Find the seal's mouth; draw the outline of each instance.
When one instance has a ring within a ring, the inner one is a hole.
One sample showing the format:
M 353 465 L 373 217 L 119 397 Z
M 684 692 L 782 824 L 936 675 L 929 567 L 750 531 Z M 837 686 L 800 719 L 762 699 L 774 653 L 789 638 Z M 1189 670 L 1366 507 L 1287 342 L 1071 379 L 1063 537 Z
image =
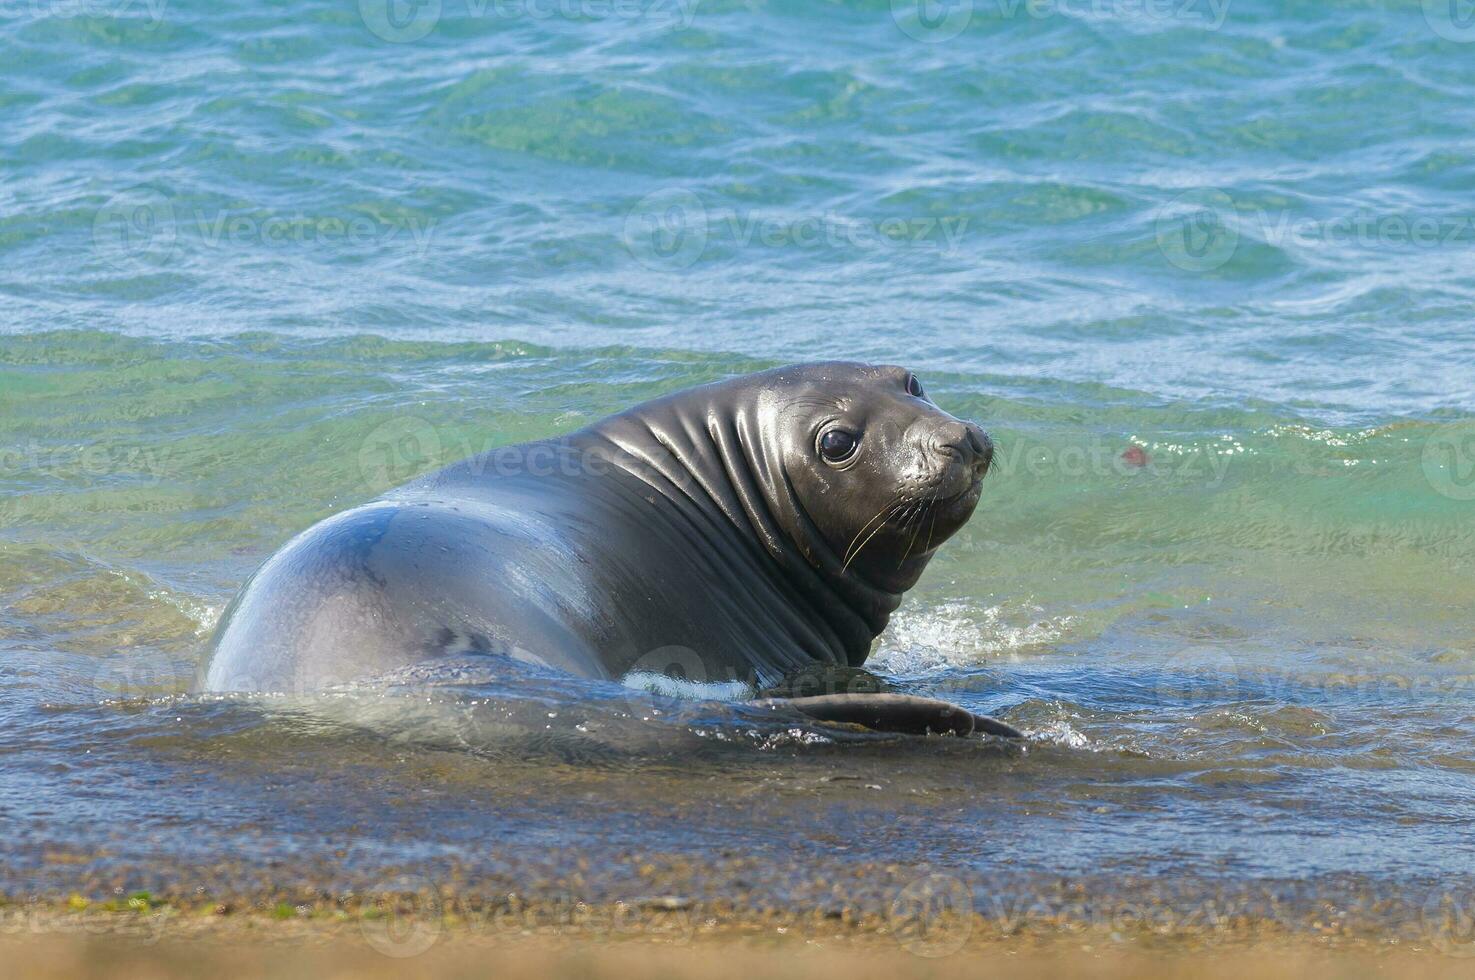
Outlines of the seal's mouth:
M 984 478 L 987 474 L 983 471 L 975 471 L 973 479 L 968 481 L 968 486 L 949 497 L 941 497 L 941 503 L 953 503 L 966 497 L 976 497 L 984 491 Z
M 979 472 L 966 488 L 950 496 L 938 498 L 937 504 L 943 507 L 947 507 L 961 502 L 968 498 L 976 499 L 981 497 L 981 489 L 985 473 Z
M 946 497 L 937 498 L 939 503 L 948 504 L 957 502 L 970 495 L 978 495 L 982 481 L 991 469 L 994 453 L 994 446 L 988 434 L 970 424 L 966 429 L 964 437 L 938 447 L 942 455 L 949 462 L 941 479 L 945 482 L 964 481 L 964 488 Z
M 925 462 L 929 478 L 905 488 L 860 528 L 846 549 L 841 561 L 841 571 L 847 571 L 879 534 L 890 544 L 881 550 L 888 553 L 883 562 L 895 560 L 898 573 L 904 568 L 912 573 L 900 590 L 909 587 L 920 567 L 938 547 L 960 529 L 970 519 L 981 496 L 982 483 L 991 466 L 993 453 L 991 439 L 975 426 L 957 441 L 930 448 L 937 454 Z M 866 565 L 874 566 L 877 562 L 868 558 Z
M 932 506 L 942 511 L 953 511 L 962 507 L 972 508 L 981 496 L 982 483 L 990 471 L 992 460 L 992 446 L 985 435 L 979 452 L 966 457 L 955 451 L 951 454 L 954 461 L 942 475 L 941 484 L 961 485 L 960 489 L 948 494 L 936 492 Z

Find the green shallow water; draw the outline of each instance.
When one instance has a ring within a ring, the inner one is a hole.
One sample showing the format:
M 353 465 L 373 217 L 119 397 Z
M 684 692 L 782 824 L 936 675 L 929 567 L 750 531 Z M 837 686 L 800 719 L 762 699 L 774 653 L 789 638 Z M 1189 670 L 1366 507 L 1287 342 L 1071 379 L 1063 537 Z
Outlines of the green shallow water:
M 1244 884 L 1359 874 L 1411 887 L 1475 869 L 1461 826 L 1475 795 L 1475 752 L 1470 745 L 1475 657 L 1468 630 L 1473 542 L 1458 456 L 1469 422 L 1406 418 L 1375 425 L 1325 425 L 1287 407 L 1176 400 L 1100 385 L 941 371 L 926 378 L 938 403 L 986 423 L 999 449 L 979 514 L 942 552 L 879 643 L 872 665 L 899 686 L 1001 715 L 1032 734 L 1025 750 L 941 749 L 935 740 L 860 740 L 768 723 L 714 703 L 687 709 L 618 688 L 476 677 L 419 696 L 256 706 L 185 696 L 206 635 L 243 577 L 295 531 L 428 469 L 496 445 L 558 433 L 655 394 L 774 362 L 692 351 L 267 335 L 165 340 L 100 332 L 47 332 L 0 341 L 6 396 L 0 553 L 0 640 L 14 684 L 6 706 L 11 756 L 12 819 L 57 845 L 103 845 L 129 856 L 109 862 L 169 882 L 153 863 L 187 820 L 202 862 L 242 846 L 327 858 L 316 839 L 378 842 L 333 875 L 422 860 L 487 860 L 516 879 L 530 853 L 506 842 L 484 854 L 464 838 L 483 830 L 547 835 L 549 814 L 567 811 L 553 832 L 556 855 L 708 854 L 715 820 L 723 839 L 772 838 L 757 822 L 786 813 L 788 847 L 815 847 L 838 811 L 860 837 L 872 821 L 916 828 L 877 836 L 867 860 L 907 859 L 982 875 L 1119 874 Z M 355 799 L 353 831 L 316 808 L 298 812 L 325 778 Z M 591 793 L 642 827 L 606 840 L 581 815 Z M 159 814 L 123 836 L 106 828 L 120 808 L 144 801 Z M 460 821 L 411 845 L 393 843 L 405 820 Z M 372 803 L 415 785 L 426 809 L 386 814 Z M 744 803 L 691 822 L 718 782 Z M 128 774 L 103 800 L 62 789 Z M 801 862 L 769 887 L 783 894 L 820 865 Z M 465 753 L 454 785 L 438 781 L 446 753 Z M 854 799 L 853 781 L 891 791 L 876 801 Z M 467 791 L 489 807 L 483 818 L 464 815 Z M 38 868 L 19 877 L 41 884 L 57 880 Z
M 449 869 L 522 887 L 606 867 L 580 887 L 619 898 L 630 861 L 750 854 L 758 867 L 706 879 L 711 894 L 806 903 L 863 864 L 937 869 L 1018 897 L 1046 879 L 1196 890 L 1287 887 L 1300 899 L 1392 890 L 1412 906 L 1475 873 L 1467 825 L 1475 806 L 1475 339 L 1472 316 L 1475 44 L 1456 8 L 1433 3 L 1020 4 L 722 3 L 538 11 L 452 2 L 396 7 L 323 1 L 297 5 L 12 5 L 0 17 L 0 796 L 2 891 L 171 886 L 228 856 L 265 882 L 362 883 L 396 867 Z M 936 561 L 880 641 L 872 664 L 898 686 L 999 714 L 1033 735 L 1025 748 L 866 738 L 774 725 L 723 703 L 671 704 L 620 688 L 483 678 L 412 694 L 241 704 L 183 695 L 214 619 L 246 576 L 290 535 L 422 472 L 493 446 L 565 432 L 658 393 L 788 361 L 825 356 L 885 360 L 915 367 L 940 405 L 988 427 L 1000 450 L 977 516 Z

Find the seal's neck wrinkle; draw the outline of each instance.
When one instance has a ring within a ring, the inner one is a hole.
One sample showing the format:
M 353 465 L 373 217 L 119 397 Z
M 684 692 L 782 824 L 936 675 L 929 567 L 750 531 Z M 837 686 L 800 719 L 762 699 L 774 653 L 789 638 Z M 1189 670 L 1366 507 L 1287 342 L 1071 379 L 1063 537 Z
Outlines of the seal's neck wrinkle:
M 718 385 L 710 398 L 694 398 L 695 392 L 651 402 L 593 426 L 582 435 L 616 450 L 612 461 L 694 515 L 725 526 L 738 546 L 762 552 L 761 563 L 778 593 L 794 606 L 791 639 L 814 660 L 860 665 L 900 601 L 901 595 L 878 589 L 847 570 L 798 500 L 784 466 L 780 432 L 764 423 L 776 413 L 762 409 L 751 391 L 738 398 Z
M 859 666 L 869 652 L 870 642 L 885 628 L 891 614 L 900 603 L 901 595 L 876 587 L 846 567 L 824 533 L 817 527 L 792 486 L 785 463 L 781 432 L 774 426 L 762 429 L 763 419 L 777 420 L 781 411 L 762 411 L 750 402 L 733 411 L 733 430 L 749 472 L 755 476 L 759 493 L 752 498 L 754 507 L 763 506 L 771 523 L 776 525 L 786 546 L 773 554 L 802 585 L 810 587 L 824 607 L 815 611 L 832 620 L 842 618 L 847 629 L 857 629 L 850 621 L 859 618 L 864 630 L 863 649 L 850 655 L 851 662 Z M 722 445 L 721 459 L 733 458 L 737 455 Z M 836 616 L 841 610 L 848 615 Z

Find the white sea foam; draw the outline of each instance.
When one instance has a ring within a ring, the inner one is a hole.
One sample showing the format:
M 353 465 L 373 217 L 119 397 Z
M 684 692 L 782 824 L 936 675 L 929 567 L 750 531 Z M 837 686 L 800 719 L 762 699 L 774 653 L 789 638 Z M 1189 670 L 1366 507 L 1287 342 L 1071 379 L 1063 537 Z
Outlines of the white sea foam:
M 974 665 L 1058 642 L 1075 618 L 1071 615 L 1035 618 L 1045 610 L 1033 604 L 997 605 L 980 609 L 961 601 L 948 601 L 934 607 L 900 611 L 892 620 L 871 663 L 887 671 L 899 673 L 933 672 L 960 665 Z
M 195 635 L 202 638 L 211 633 L 225 608 L 223 604 L 210 603 L 196 596 L 161 585 L 144 573 L 109 567 L 108 573 L 120 579 L 129 585 L 143 590 L 150 600 L 168 605 L 195 624 Z
M 1028 737 L 1030 741 L 1047 743 L 1074 749 L 1100 750 L 1088 737 L 1063 720 L 1057 720 L 1044 726 L 1031 730 Z
M 668 697 L 695 700 L 739 701 L 751 698 L 755 692 L 750 686 L 740 681 L 716 682 L 697 682 L 648 671 L 637 671 L 627 675 L 621 680 L 625 686 L 637 690 Z

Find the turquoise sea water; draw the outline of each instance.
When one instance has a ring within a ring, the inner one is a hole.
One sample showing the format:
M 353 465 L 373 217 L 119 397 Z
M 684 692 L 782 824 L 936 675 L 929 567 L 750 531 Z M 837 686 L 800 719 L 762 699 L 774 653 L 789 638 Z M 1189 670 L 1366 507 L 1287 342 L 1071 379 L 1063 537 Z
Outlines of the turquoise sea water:
M 0 6 L 0 808 L 5 892 L 186 885 L 220 858 L 240 859 L 264 882 L 371 880 L 385 868 L 458 868 L 525 890 L 578 864 L 747 854 L 756 864 L 700 887 L 805 902 L 857 862 L 939 869 L 978 889 L 1047 878 L 1297 889 L 1300 896 L 1390 889 L 1416 908 L 1475 875 L 1475 639 L 1475 24 L 1459 4 L 1103 0 L 820 3 L 549 0 L 212 4 L 179 0 L 15 0 Z M 786 361 L 825 357 L 890 360 L 916 369 L 939 404 L 990 429 L 1000 458 L 976 518 L 931 567 L 872 660 L 897 685 L 998 713 L 1034 736 L 1025 751 L 771 729 L 731 706 L 654 707 L 617 688 L 451 685 L 436 695 L 288 706 L 224 703 L 182 695 L 215 618 L 246 575 L 296 530 L 434 466 L 497 445 L 561 432 L 660 392 Z M 579 887 L 619 896 L 625 880 L 612 871 Z

